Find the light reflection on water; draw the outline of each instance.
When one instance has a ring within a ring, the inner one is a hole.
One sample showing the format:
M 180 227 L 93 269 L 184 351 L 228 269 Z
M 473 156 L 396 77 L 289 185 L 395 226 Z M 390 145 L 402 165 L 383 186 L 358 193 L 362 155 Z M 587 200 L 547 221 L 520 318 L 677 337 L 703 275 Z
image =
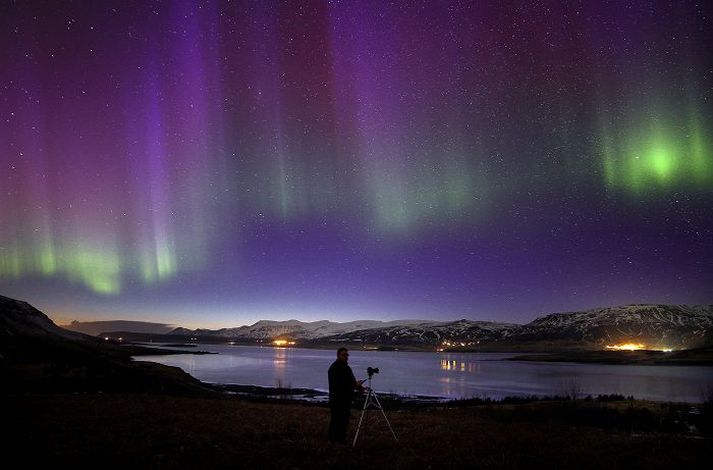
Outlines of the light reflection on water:
M 463 372 L 476 373 L 480 371 L 479 364 L 478 362 L 471 362 L 461 361 L 446 359 L 440 359 L 440 369 L 450 371 L 458 371 Z
M 279 348 L 273 348 L 275 352 L 274 354 L 273 363 L 277 370 L 282 370 L 286 367 L 287 361 L 287 348 L 277 347 Z
M 706 392 L 713 389 L 713 367 L 695 366 L 657 366 L 522 362 L 503 360 L 515 354 L 497 353 L 454 353 L 379 351 L 366 351 L 351 349 L 350 364 L 357 378 L 366 378 L 366 367 L 379 367 L 380 373 L 373 376 L 373 386 L 377 391 L 410 395 L 424 395 L 457 398 L 485 397 L 496 398 L 518 395 L 570 395 L 574 390 L 583 396 L 615 393 L 650 400 L 700 402 L 704 400 Z M 327 369 L 336 357 L 337 351 L 294 348 L 218 345 L 199 345 L 197 349 L 220 353 L 215 355 L 199 355 L 145 356 L 137 359 L 149 360 L 181 368 L 200 380 L 215 383 L 249 384 L 269 387 L 278 386 L 327 390 Z
M 275 377 L 274 386 L 281 388 L 282 387 L 289 387 L 292 385 L 285 382 L 285 370 L 287 366 L 288 360 L 288 349 L 283 347 L 273 347 L 274 355 L 272 361 L 274 368 Z

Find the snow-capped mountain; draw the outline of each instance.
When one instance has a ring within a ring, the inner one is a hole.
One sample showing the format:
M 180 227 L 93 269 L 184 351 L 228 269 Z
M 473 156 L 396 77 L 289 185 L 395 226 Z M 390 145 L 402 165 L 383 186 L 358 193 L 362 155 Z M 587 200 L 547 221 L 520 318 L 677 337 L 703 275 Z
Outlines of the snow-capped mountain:
M 303 322 L 293 319 L 285 321 L 262 320 L 248 326 L 210 330 L 203 329 L 191 330 L 184 328 L 177 328 L 170 332 L 171 335 L 194 336 L 211 336 L 236 339 L 273 339 L 279 337 L 288 337 L 298 339 L 307 339 L 311 340 L 326 337 L 345 334 L 357 331 L 378 328 L 388 328 L 394 326 L 412 325 L 424 322 L 420 320 L 401 320 L 393 321 L 363 320 L 341 323 L 324 320 L 312 322 Z
M 607 345 L 626 343 L 640 343 L 655 349 L 685 349 L 700 346 L 710 340 L 713 333 L 713 306 L 645 305 L 629 305 L 620 307 L 601 308 L 580 312 L 557 313 L 544 316 L 524 325 L 463 320 L 445 323 L 434 322 L 408 326 L 374 329 L 351 332 L 342 339 L 347 340 L 383 344 L 397 344 L 418 343 L 435 345 L 442 344 L 460 346 L 497 346 L 503 348 L 525 344 L 546 343 L 552 345 L 568 344 L 600 349 Z M 339 339 L 331 336 L 332 341 Z
M 447 322 L 412 320 L 383 322 L 371 320 L 337 323 L 328 321 L 302 322 L 296 320 L 280 321 L 260 321 L 252 325 L 218 330 L 190 330 L 178 327 L 171 335 L 228 338 L 239 340 L 268 340 L 282 337 L 317 342 L 354 342 L 387 345 L 419 345 L 469 347 L 496 347 L 500 349 L 526 344 L 537 348 L 537 344 L 560 347 L 567 343 L 573 347 L 587 347 L 600 349 L 609 344 L 640 343 L 655 349 L 686 349 L 713 342 L 713 306 L 655 305 L 629 305 L 618 307 L 599 308 L 585 311 L 548 314 L 524 325 L 470 320 L 465 319 Z
M 517 324 L 477 321 L 463 319 L 458 321 L 448 322 L 424 322 L 408 325 L 400 324 L 387 327 L 374 328 L 354 331 L 340 335 L 335 335 L 325 338 L 330 341 L 347 340 L 381 344 L 431 344 L 435 345 L 452 342 L 474 344 L 481 342 L 493 341 L 507 337 L 515 330 L 521 326 Z
M 692 347 L 702 344 L 707 331 L 713 332 L 713 306 L 655 305 L 632 305 L 617 307 L 596 309 L 580 312 L 556 313 L 541 317 L 521 327 L 514 336 L 518 341 L 539 340 L 572 340 L 593 343 L 600 345 L 628 342 L 642 343 L 654 348 L 661 349 L 667 348 L 676 349 Z

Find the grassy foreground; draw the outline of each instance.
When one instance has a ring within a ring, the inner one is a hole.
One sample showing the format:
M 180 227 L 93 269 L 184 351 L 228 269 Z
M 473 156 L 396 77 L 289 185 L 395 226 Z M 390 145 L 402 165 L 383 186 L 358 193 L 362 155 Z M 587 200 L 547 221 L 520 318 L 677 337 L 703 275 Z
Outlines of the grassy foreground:
M 546 402 L 443 407 L 387 412 L 400 440 L 394 443 L 381 419 L 371 422 L 366 438 L 355 448 L 327 443 L 325 435 L 330 412 L 323 406 L 289 403 L 262 403 L 227 397 L 192 397 L 151 394 L 94 394 L 4 395 L 0 408 L 3 418 L 1 439 L 6 463 L 17 457 L 23 468 L 44 464 L 99 468 L 449 468 L 703 468 L 711 448 L 711 435 L 690 436 L 675 419 L 677 411 L 666 406 L 644 403 Z M 360 412 L 353 410 L 351 427 L 353 432 Z

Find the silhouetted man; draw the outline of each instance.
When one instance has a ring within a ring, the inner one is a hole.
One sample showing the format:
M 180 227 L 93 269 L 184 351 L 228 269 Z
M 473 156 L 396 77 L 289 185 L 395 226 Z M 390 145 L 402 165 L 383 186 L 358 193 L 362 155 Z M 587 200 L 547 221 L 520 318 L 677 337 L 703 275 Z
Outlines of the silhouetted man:
M 351 369 L 348 364 L 348 360 L 349 354 L 347 349 L 343 347 L 337 350 L 337 359 L 333 362 L 328 371 L 329 387 L 329 399 L 331 414 L 331 418 L 329 428 L 329 440 L 333 442 L 344 443 L 346 438 L 346 431 L 350 417 L 350 412 L 354 389 L 362 390 L 362 385 L 365 380 L 357 381 L 355 378 Z

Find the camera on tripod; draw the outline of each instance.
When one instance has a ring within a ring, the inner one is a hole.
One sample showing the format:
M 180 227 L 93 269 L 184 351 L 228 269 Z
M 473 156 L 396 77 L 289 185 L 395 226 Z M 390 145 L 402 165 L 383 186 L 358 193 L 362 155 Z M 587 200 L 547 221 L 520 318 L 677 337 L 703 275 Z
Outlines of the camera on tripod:
M 358 437 L 363 425 L 366 426 L 368 421 L 368 410 L 371 405 L 380 411 L 390 430 L 392 435 L 396 441 L 399 441 L 381 405 L 376 393 L 371 386 L 371 380 L 373 375 L 379 373 L 379 368 L 367 367 L 366 371 L 367 371 L 369 382 L 369 386 L 364 389 L 367 393 L 362 411 L 352 445 L 352 447 L 355 447 L 357 442 Z M 366 414 L 367 416 L 366 420 L 364 419 Z

